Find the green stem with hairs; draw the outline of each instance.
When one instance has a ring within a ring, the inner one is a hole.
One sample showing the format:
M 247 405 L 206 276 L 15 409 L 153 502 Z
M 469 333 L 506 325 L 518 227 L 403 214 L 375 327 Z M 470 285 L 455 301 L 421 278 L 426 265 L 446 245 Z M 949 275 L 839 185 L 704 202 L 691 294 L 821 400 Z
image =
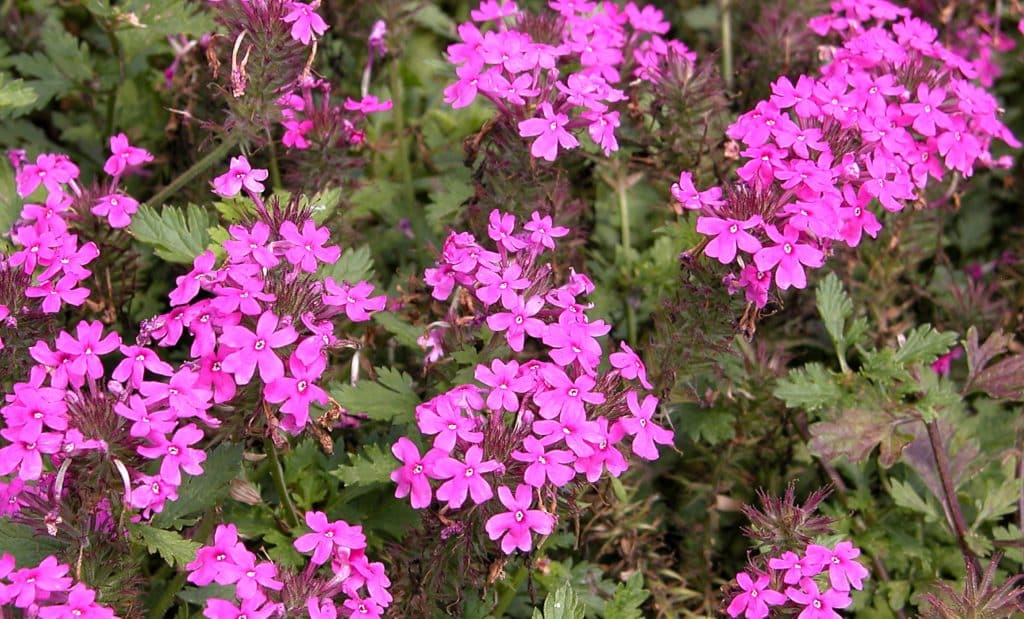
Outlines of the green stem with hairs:
M 147 205 L 157 207 L 162 205 L 172 196 L 207 169 L 220 161 L 235 147 L 242 141 L 242 135 L 229 135 L 223 142 L 194 164 L 156 194 L 146 201 Z
M 297 509 L 288 491 L 284 476 L 283 468 L 276 448 L 271 440 L 267 440 L 265 444 L 270 463 L 270 471 L 276 489 L 281 501 L 285 508 L 285 522 L 293 529 L 298 527 L 299 523 L 297 513 Z

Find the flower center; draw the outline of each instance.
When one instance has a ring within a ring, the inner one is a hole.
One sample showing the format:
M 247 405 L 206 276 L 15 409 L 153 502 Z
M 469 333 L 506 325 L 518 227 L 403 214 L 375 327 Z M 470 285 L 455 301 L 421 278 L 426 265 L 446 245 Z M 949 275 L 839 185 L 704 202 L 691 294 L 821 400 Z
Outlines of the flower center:
M 789 243 L 785 243 L 783 247 L 783 249 L 784 253 L 788 255 L 792 253 L 793 249 L 792 245 Z
M 266 346 L 266 342 L 262 339 L 256 341 L 254 345 L 254 350 L 259 351 L 263 350 Z
M 423 470 L 423 466 L 421 464 L 417 464 L 413 469 L 414 474 L 421 474 Z
M 729 228 L 729 232 L 733 234 L 737 233 L 738 229 L 738 227 L 736 224 L 732 224 Z
M 464 474 L 466 478 L 472 477 L 475 473 L 474 469 L 470 467 L 465 469 L 465 473 Z
M 568 390 L 568 394 L 569 396 L 574 398 L 578 396 L 579 391 L 575 388 L 572 388 Z
M 514 516 L 516 521 L 518 522 L 522 522 L 525 517 L 525 515 L 522 510 L 517 510 Z
M 822 607 L 822 603 L 820 600 L 816 599 L 812 602 L 812 606 L 817 609 L 821 609 Z
M 175 456 L 179 454 L 179 450 L 176 446 L 172 446 L 168 448 L 168 453 L 173 456 Z

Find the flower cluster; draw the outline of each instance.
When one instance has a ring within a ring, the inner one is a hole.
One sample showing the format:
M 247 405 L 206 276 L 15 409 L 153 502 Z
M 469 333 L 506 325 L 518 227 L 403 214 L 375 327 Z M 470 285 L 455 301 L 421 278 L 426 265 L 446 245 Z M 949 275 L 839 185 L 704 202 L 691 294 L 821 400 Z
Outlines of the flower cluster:
M 17 569 L 14 557 L 6 553 L 0 556 L 0 610 L 7 606 L 24 610 L 25 616 L 43 619 L 116 619 L 112 610 L 96 602 L 96 592 L 81 583 L 76 583 L 68 576 L 69 566 L 59 563 L 54 556 L 45 557 L 37 566 Z
M 41 153 L 32 164 L 27 162 L 23 151 L 10 151 L 9 158 L 16 171 L 16 189 L 20 197 L 30 200 L 23 206 L 18 222 L 9 233 L 17 250 L 0 258 L 0 319 L 10 328 L 16 328 L 21 317 L 37 313 L 56 314 L 64 305 L 81 306 L 90 292 L 79 284 L 92 274 L 87 267 L 100 253 L 93 242 L 79 243 L 79 237 L 71 229 L 77 216 L 72 207 L 75 201 L 89 201 L 92 214 L 106 218 L 112 228 L 126 228 L 137 209 L 139 202 L 119 189 L 120 179 L 153 159 L 145 149 L 131 146 L 124 133 L 110 138 L 111 155 L 104 164 L 104 171 L 111 177 L 101 188 L 87 192 L 78 185 L 79 169 L 66 155 Z M 0 338 L 0 350 L 5 345 Z
M 458 26 L 459 41 L 448 47 L 449 60 L 457 66 L 458 81 L 444 89 L 445 100 L 455 108 L 467 107 L 479 94 L 492 102 L 499 112 L 518 124 L 520 137 L 534 138 L 530 154 L 552 162 L 560 150 L 580 146 L 573 129 L 585 127 L 592 141 L 608 155 L 619 148 L 615 130 L 620 126 L 620 111 L 612 108 L 629 98 L 620 83 L 634 79 L 657 80 L 668 57 L 686 58 L 691 63 L 696 57 L 680 42 L 661 38 L 670 28 L 660 11 L 650 6 L 639 7 L 631 1 L 621 8 L 615 3 L 572 0 L 553 0 L 549 4 L 556 14 L 532 15 L 519 10 L 513 1 L 486 0 L 470 14 L 473 21 Z M 482 32 L 479 24 L 493 23 L 493 28 Z
M 391 101 L 380 102 L 375 96 L 370 95 L 359 101 L 349 99 L 342 105 L 333 105 L 331 99 L 331 84 L 323 79 L 303 78 L 297 85 L 279 98 L 277 103 L 281 106 L 282 143 L 287 147 L 299 150 L 324 149 L 334 146 L 359 147 L 365 140 L 365 133 L 356 127 L 371 113 L 390 110 L 392 106 Z
M 748 619 L 763 619 L 769 616 L 770 607 L 785 607 L 791 611 L 787 616 L 798 612 L 797 619 L 839 619 L 836 611 L 852 605 L 850 589 L 861 590 L 869 571 L 855 559 L 861 554 L 850 542 L 844 541 L 831 548 L 816 544 L 808 544 L 802 555 L 788 550 L 780 556 L 769 559 L 767 572 L 740 572 L 735 578 L 740 591 L 733 597 L 726 610 L 730 617 L 744 617 Z
M 189 365 L 194 368 L 196 386 L 210 392 L 213 402 L 220 403 L 233 399 L 239 387 L 249 385 L 256 376 L 264 401 L 280 405 L 280 427 L 296 435 L 308 425 L 311 403 L 327 404 L 327 395 L 316 383 L 327 367 L 328 350 L 358 346 L 354 341 L 340 339 L 334 335 L 334 318 L 343 315 L 351 322 L 369 321 L 370 313 L 384 308 L 385 296 L 372 297 L 374 286 L 364 281 L 337 281 L 323 271 L 340 258 L 341 248 L 329 243 L 330 232 L 313 221 L 310 207 L 300 207 L 297 202 L 285 206 L 275 199 L 264 205 L 262 197 L 267 170 L 253 169 L 245 157 L 233 157 L 228 171 L 212 181 L 215 193 L 227 198 L 246 192 L 255 207 L 254 220 L 229 226 L 230 238 L 222 244 L 227 257 L 222 263 L 210 249 L 195 258 L 192 271 L 179 277 L 169 296 L 173 309 L 144 323 L 141 338 L 165 346 L 175 346 L 186 332 L 192 336 Z
M 218 526 L 214 534 L 213 544 L 199 549 L 194 560 L 186 566 L 189 582 L 201 586 L 213 583 L 223 586 L 234 585 L 235 602 L 215 597 L 207 600 L 203 615 L 211 619 L 236 619 L 240 616 L 263 618 L 274 616 L 298 616 L 305 613 L 312 619 L 334 619 L 341 611 L 345 616 L 378 619 L 393 600 L 387 589 L 391 584 L 385 573 L 383 564 L 369 561 L 365 553 L 366 539 L 360 526 L 351 526 L 342 520 L 330 522 L 323 512 L 307 512 L 305 518 L 312 532 L 303 535 L 293 542 L 297 551 L 313 554 L 305 569 L 299 573 L 294 573 L 269 561 L 259 562 L 256 556 L 239 540 L 237 528 L 232 524 Z M 329 564 L 329 578 L 318 574 L 318 567 Z M 335 597 L 346 596 L 340 607 L 335 605 Z
M 772 282 L 781 289 L 806 287 L 806 268 L 821 267 L 834 242 L 856 247 L 864 234 L 875 237 L 882 226 L 869 206 L 876 202 L 892 213 L 921 198 L 930 181 L 944 181 L 953 172 L 969 177 L 976 166 L 1007 166 L 1008 158 L 994 160 L 989 149 L 993 139 L 1020 145 L 998 117 L 1000 111 L 992 95 L 968 81 L 974 73 L 969 62 L 937 42 L 935 29 L 884 0 L 833 2 L 834 10 L 869 15 L 875 24 L 862 29 L 859 21 L 837 16 L 811 23 L 840 30 L 846 38 L 817 78 L 802 74 L 795 82 L 783 76 L 772 84 L 772 96 L 741 117 L 727 130 L 744 160 L 737 172 L 741 180 L 724 190 L 718 186 L 699 192 L 689 172 L 683 172 L 671 192 L 684 208 L 698 212 L 697 231 L 707 237 L 703 252 L 724 264 L 737 264 L 741 272 L 726 279 L 731 291 L 744 290 L 747 300 L 759 307 L 766 305 Z
M 467 518 L 486 513 L 486 533 L 508 553 L 532 548 L 532 533 L 548 535 L 555 525 L 554 510 L 542 506 L 556 506 L 560 491 L 580 476 L 595 483 L 605 471 L 616 477 L 629 467 L 619 445 L 628 440 L 633 453 L 650 461 L 658 457 L 657 444 L 672 444 L 674 433 L 654 423 L 659 401 L 640 387 L 650 388 L 643 362 L 626 343 L 608 357 L 611 371 L 598 371 L 604 356 L 598 339 L 612 328 L 602 320 L 590 320 L 582 297 L 594 289 L 587 276 L 573 272 L 565 283 L 555 286 L 551 264 L 540 258 L 568 229 L 553 226 L 550 218 L 534 212 L 520 231 L 515 217 L 496 210 L 490 213 L 488 233 L 493 249 L 483 247 L 471 233 L 451 233 L 444 244 L 438 264 L 424 273 L 435 299 L 446 300 L 457 286 L 472 293 L 480 304 L 475 324 L 485 324 L 493 334 L 488 350 L 503 344 L 526 360 L 496 358 L 474 368 L 475 383 L 460 385 L 417 407 L 417 426 L 433 443 L 424 453 L 409 438 L 401 437 L 391 450 L 403 465 L 392 473 L 399 499 L 408 495 L 414 508 L 427 508 L 435 498 L 446 505 L 448 517 L 467 504 L 485 507 L 467 511 Z M 495 490 L 502 507 L 493 505 Z

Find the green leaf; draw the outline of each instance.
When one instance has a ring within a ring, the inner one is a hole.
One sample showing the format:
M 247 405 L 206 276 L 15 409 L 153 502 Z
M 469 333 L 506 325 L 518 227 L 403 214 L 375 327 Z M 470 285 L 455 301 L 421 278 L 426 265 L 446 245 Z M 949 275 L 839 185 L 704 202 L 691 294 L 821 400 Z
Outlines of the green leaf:
M 15 559 L 18 567 L 28 567 L 36 565 L 47 556 L 55 554 L 61 550 L 62 546 L 55 538 L 37 534 L 34 529 L 25 525 L 17 524 L 5 519 L 0 519 L 0 553 L 10 553 Z
M 211 598 L 217 598 L 227 600 L 235 599 L 235 587 L 232 585 L 225 585 L 211 584 L 201 587 L 186 587 L 177 593 L 177 597 L 181 600 L 197 606 L 204 606 L 207 600 Z
M 896 352 L 894 358 L 896 362 L 908 365 L 915 363 L 932 363 L 941 355 L 947 352 L 957 340 L 957 334 L 953 332 L 937 332 L 927 323 L 911 330 Z
M 363 245 L 356 249 L 350 248 L 346 249 L 334 264 L 324 265 L 321 269 L 320 275 L 324 277 L 330 276 L 338 283 L 345 281 L 353 284 L 364 280 L 372 279 L 374 272 L 372 255 L 369 245 Z
M 544 619 L 583 619 L 585 610 L 576 593 L 568 581 L 558 589 L 546 597 L 543 607 L 543 616 L 538 610 L 534 610 L 534 618 L 540 617 Z
M 413 418 L 416 406 L 420 404 L 420 400 L 411 387 L 412 379 L 408 374 L 389 368 L 377 368 L 378 377 L 376 381 L 363 380 L 354 385 L 336 384 L 329 390 L 336 401 L 351 412 L 365 414 L 371 419 L 399 423 L 410 422 Z
M 178 532 L 159 529 L 145 524 L 133 523 L 128 523 L 128 531 L 136 541 L 145 545 L 150 553 L 157 553 L 172 567 L 182 567 L 194 560 L 197 550 L 201 547 L 200 543 L 185 539 Z
M 681 429 L 696 442 L 702 440 L 713 446 L 735 438 L 735 412 L 726 408 L 705 408 L 693 403 L 685 403 L 679 406 L 679 412 L 675 417 L 675 427 Z
M 9 82 L 6 74 L 0 73 L 0 115 L 4 115 L 8 108 L 19 108 L 31 106 L 37 100 L 37 94 L 33 89 L 26 86 L 23 80 L 17 79 Z
M 243 446 L 239 444 L 222 443 L 209 453 L 203 465 L 204 473 L 198 476 L 183 476 L 183 481 L 178 490 L 178 500 L 166 503 L 163 511 L 155 515 L 152 521 L 154 526 L 162 528 L 178 528 L 192 523 L 184 519 L 202 513 L 228 497 L 231 481 L 240 475 L 243 455 Z
M 846 368 L 846 353 L 851 342 L 847 341 L 847 331 L 845 327 L 847 319 L 852 316 L 854 308 L 853 304 L 835 273 L 829 273 L 823 281 L 819 284 L 816 295 L 817 307 L 825 327 L 831 338 L 841 365 Z
M 640 609 L 649 596 L 649 592 L 643 588 L 643 577 L 641 571 L 635 571 L 626 582 L 618 585 L 612 598 L 605 606 L 603 614 L 605 619 L 640 619 L 643 615 Z
M 801 368 L 793 370 L 785 377 L 779 380 L 778 384 L 773 392 L 774 396 L 784 401 L 787 407 L 794 408 L 801 408 L 812 411 L 836 404 L 842 396 L 843 392 L 835 381 L 832 374 L 822 365 L 818 363 L 810 363 Z
M 889 493 L 892 497 L 896 505 L 924 515 L 929 522 L 935 522 L 939 520 L 939 516 L 935 507 L 928 501 L 920 496 L 915 490 L 910 483 L 899 480 L 895 478 L 891 478 L 891 484 L 889 489 Z
M 339 479 L 346 485 L 346 498 L 350 500 L 356 496 L 361 495 L 379 485 L 391 483 L 390 476 L 397 466 L 397 462 L 391 453 L 377 444 L 370 444 L 365 446 L 357 453 L 350 455 L 349 464 L 341 465 L 330 474 Z
M 442 231 L 446 225 L 450 225 L 460 212 L 464 203 L 474 195 L 475 191 L 470 181 L 469 169 L 461 166 L 443 177 L 443 188 L 429 193 L 430 203 L 426 208 L 426 219 L 433 229 L 438 232 Z
M 15 176 L 12 168 L 6 163 L 0 163 L 0 235 L 5 234 L 20 215 L 23 204 L 16 190 Z
M 210 243 L 208 229 L 210 225 L 209 215 L 205 209 L 190 203 L 185 210 L 178 207 L 166 206 L 159 210 L 148 205 L 142 204 L 133 218 L 130 230 L 139 241 L 152 247 L 157 255 L 167 261 L 186 264 L 192 264 L 195 257 L 204 252 Z
M 413 325 L 397 314 L 386 311 L 373 313 L 372 317 L 374 321 L 394 336 L 403 345 L 416 349 L 420 349 L 417 339 L 424 335 L 423 330 Z

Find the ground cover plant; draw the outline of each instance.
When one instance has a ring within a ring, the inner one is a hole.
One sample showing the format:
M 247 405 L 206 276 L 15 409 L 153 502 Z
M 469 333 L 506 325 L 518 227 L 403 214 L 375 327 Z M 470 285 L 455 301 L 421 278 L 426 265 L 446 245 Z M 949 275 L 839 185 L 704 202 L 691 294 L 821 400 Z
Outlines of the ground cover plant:
M 1024 616 L 1024 227 L 1021 216 L 1024 8 L 1017 1 L 551 1 L 135 0 L 6 0 L 0 8 L 0 385 L 0 618 L 526 617 L 535 619 L 673 617 L 987 617 Z

